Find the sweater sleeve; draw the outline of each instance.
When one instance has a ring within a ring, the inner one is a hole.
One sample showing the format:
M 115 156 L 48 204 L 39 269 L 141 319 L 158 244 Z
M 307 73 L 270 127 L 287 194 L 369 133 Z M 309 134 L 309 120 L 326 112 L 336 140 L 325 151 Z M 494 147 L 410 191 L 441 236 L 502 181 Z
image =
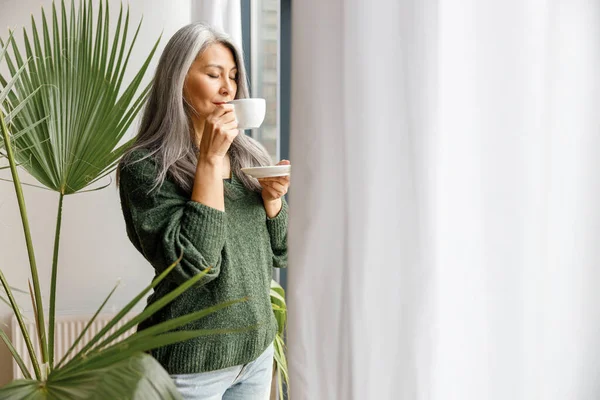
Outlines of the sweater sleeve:
M 159 187 L 152 190 L 157 168 L 151 159 L 144 159 L 122 167 L 119 185 L 123 210 L 127 226 L 128 236 L 136 247 L 159 273 L 173 263 L 183 254 L 183 258 L 168 277 L 180 284 L 206 269 L 211 268 L 200 284 L 205 284 L 219 276 L 221 261 L 221 254 L 225 242 L 226 228 L 225 213 L 189 199 L 178 189 L 174 183 L 167 180 Z
M 267 228 L 270 236 L 271 246 L 273 253 L 273 265 L 277 268 L 283 268 L 287 267 L 288 254 L 287 241 L 288 215 L 288 205 L 284 198 L 282 198 L 282 207 L 278 215 L 273 218 L 267 218 Z

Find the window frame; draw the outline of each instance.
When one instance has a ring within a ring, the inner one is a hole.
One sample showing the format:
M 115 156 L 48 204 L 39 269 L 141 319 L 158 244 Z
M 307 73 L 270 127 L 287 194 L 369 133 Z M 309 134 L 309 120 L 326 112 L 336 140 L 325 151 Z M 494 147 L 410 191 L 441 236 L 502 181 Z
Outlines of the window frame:
M 291 0 L 280 0 L 279 14 L 278 61 L 278 82 L 277 95 L 279 102 L 278 106 L 277 125 L 277 161 L 283 159 L 289 159 L 290 153 L 290 109 L 291 85 Z M 256 3 L 249 0 L 241 0 L 242 22 L 242 43 L 248 80 L 253 90 L 256 64 L 256 48 L 255 43 L 257 28 L 253 24 L 253 12 L 256 12 Z M 277 269 L 274 275 L 276 280 L 281 284 L 283 288 L 287 290 L 287 271 L 283 269 Z M 249 131 L 250 136 L 253 136 L 253 131 Z

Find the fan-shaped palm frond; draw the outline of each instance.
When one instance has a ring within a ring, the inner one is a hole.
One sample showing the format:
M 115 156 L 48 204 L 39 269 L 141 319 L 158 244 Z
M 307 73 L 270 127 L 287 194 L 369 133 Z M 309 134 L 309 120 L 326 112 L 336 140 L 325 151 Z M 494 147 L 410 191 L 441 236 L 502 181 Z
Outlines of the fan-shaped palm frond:
M 13 132 L 28 132 L 13 140 L 16 158 L 27 171 L 45 186 L 65 195 L 76 193 L 110 173 L 129 144 L 123 140 L 127 131 L 144 102 L 150 86 L 140 86 L 158 44 L 158 40 L 143 64 L 128 84 L 124 85 L 127 66 L 141 26 L 141 21 L 131 39 L 130 35 L 129 12 L 121 8 L 114 33 L 110 30 L 108 0 L 99 2 L 95 24 L 92 1 L 80 1 L 78 11 L 72 1 L 69 13 L 63 0 L 59 9 L 53 4 L 50 18 L 42 9 L 41 28 L 32 15 L 30 30 L 23 30 L 24 44 L 20 47 L 13 36 L 9 37 L 10 50 L 6 54 L 6 62 L 13 78 L 9 79 L 0 74 L 0 83 L 7 90 L 4 94 L 8 111 L 6 120 Z

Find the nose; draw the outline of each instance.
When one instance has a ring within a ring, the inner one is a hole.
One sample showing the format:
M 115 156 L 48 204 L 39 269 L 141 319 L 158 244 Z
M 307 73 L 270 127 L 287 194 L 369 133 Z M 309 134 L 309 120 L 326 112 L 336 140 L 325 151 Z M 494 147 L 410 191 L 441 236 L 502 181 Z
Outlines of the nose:
M 233 85 L 231 80 L 229 79 L 225 79 L 222 84 L 220 90 L 220 94 L 223 96 L 228 96 L 232 94 L 234 89 L 233 90 Z

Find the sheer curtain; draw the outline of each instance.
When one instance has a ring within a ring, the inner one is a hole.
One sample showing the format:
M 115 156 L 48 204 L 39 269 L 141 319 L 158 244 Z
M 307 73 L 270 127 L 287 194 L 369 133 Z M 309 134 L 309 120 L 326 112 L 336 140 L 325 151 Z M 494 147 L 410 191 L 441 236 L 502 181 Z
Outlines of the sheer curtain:
M 241 9 L 241 0 L 191 0 L 191 18 L 192 22 L 199 21 L 207 22 L 229 34 L 241 49 L 242 45 Z
M 393 0 L 306 0 L 293 2 L 291 153 L 294 172 L 291 196 L 288 342 L 292 397 L 298 399 L 555 400 L 600 398 L 600 346 L 598 342 L 600 331 L 600 165 L 600 3 L 594 1 L 522 0 L 493 1 Z

